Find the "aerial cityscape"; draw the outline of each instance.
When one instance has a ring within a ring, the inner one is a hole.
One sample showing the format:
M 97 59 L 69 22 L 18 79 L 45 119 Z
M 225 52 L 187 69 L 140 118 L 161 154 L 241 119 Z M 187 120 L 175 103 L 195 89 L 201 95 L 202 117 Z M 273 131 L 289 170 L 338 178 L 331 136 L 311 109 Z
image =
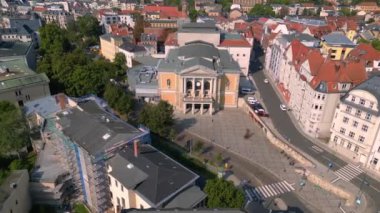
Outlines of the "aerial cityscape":
M 380 1 L 362 0 L 93 0 L 0 0 L 0 213 L 133 213 L 137 212 L 266 213 L 379 213 L 380 209 L 380 8 Z

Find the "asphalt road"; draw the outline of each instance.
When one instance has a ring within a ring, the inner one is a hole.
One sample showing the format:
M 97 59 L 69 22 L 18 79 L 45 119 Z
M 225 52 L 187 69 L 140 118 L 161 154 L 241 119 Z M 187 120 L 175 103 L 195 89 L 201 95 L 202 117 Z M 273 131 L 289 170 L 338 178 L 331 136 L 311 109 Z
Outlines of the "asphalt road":
M 255 55 L 259 59 L 252 63 L 251 70 L 256 86 L 259 91 L 272 120 L 279 133 L 285 137 L 290 139 L 290 143 L 297 147 L 302 151 L 314 158 L 321 163 L 327 166 L 331 162 L 333 166 L 332 170 L 335 171 L 348 164 L 345 161 L 337 157 L 326 150 L 320 153 L 316 152 L 311 148 L 314 144 L 300 133 L 293 123 L 288 114 L 280 109 L 281 100 L 280 99 L 272 86 L 264 83 L 265 76 L 263 70 L 258 70 L 257 67 L 263 66 L 263 62 L 264 58 L 260 52 L 260 49 L 255 49 Z M 354 184 L 359 187 L 362 185 L 362 191 L 374 200 L 369 200 L 368 205 L 378 211 L 380 211 L 380 189 L 380 182 L 363 173 L 350 181 Z M 362 184 L 364 179 L 365 179 L 368 185 Z

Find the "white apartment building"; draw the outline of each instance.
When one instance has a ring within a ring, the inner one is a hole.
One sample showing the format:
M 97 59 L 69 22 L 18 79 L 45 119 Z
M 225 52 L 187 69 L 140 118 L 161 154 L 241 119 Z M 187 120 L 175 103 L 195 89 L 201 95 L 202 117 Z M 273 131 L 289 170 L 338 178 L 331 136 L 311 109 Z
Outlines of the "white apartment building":
M 345 62 L 328 60 L 322 57 L 318 50 L 307 47 L 297 40 L 293 40 L 287 48 L 285 53 L 273 54 L 274 47 L 266 53 L 271 55 L 267 56 L 268 60 L 279 63 L 278 70 L 270 61 L 267 65 L 269 69 L 266 70 L 269 76 L 275 78 L 276 87 L 282 95 L 293 115 L 304 132 L 313 137 L 318 138 L 329 138 L 331 125 L 335 108 L 341 96 L 351 88 L 356 85 L 366 80 L 367 77 L 363 63 L 355 61 L 349 61 Z M 272 55 L 275 57 L 280 57 L 280 59 L 272 59 Z M 277 70 L 275 76 L 273 70 Z
M 380 165 L 379 161 L 380 157 L 380 76 L 374 76 L 356 87 L 342 97 L 339 105 L 337 106 L 331 128 L 331 135 L 329 145 L 333 150 L 357 163 L 359 163 L 364 167 L 380 175 Z
M 189 170 L 151 146 L 146 144 L 142 145 L 135 142 L 133 146 L 128 147 L 120 151 L 108 161 L 108 177 L 111 195 L 111 200 L 115 213 L 119 213 L 123 209 L 131 209 L 129 208 L 143 209 L 156 208 L 154 209 L 169 208 L 178 208 L 191 209 L 196 207 L 203 206 L 204 200 L 206 196 L 195 183 L 199 176 Z

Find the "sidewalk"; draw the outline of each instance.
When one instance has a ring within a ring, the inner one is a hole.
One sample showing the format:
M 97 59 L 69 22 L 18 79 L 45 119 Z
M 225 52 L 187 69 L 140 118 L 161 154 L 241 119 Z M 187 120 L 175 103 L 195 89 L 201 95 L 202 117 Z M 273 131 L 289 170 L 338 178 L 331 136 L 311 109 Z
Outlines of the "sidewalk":
M 325 180 L 329 182 L 337 178 L 333 171 L 329 170 L 327 166 L 321 164 L 316 160 L 307 154 L 297 149 L 300 152 L 315 164 L 315 168 L 308 168 L 309 171 L 320 176 Z M 353 184 L 349 182 L 339 181 L 334 184 L 354 195 L 358 193 L 359 189 Z M 270 118 L 263 118 L 264 123 L 268 125 L 271 129 L 278 137 L 283 139 L 283 141 L 286 141 L 279 132 L 278 132 Z M 338 207 L 342 204 L 342 208 L 346 210 L 350 210 L 350 212 L 366 212 L 365 204 L 360 206 L 354 210 L 351 209 L 352 207 L 345 206 L 341 203 L 338 203 Z M 303 132 L 300 128 L 293 115 L 289 112 L 288 112 L 292 121 L 295 125 L 298 131 L 302 133 L 303 136 L 309 139 L 312 139 Z M 327 144 L 320 141 L 313 139 L 315 140 L 311 140 L 314 144 L 319 145 L 323 144 L 322 146 L 329 151 Z M 311 196 L 310 198 L 310 193 L 307 193 L 301 196 L 304 198 L 306 198 L 306 200 L 315 199 Z M 284 101 L 283 97 L 279 93 L 275 87 L 274 90 L 283 102 Z M 257 90 L 255 94 L 259 100 L 262 100 L 261 96 L 259 91 Z M 256 84 L 252 76 L 250 76 L 251 80 L 257 89 Z M 271 78 L 266 78 L 269 80 L 272 87 L 274 83 Z M 262 103 L 265 107 L 265 103 L 262 101 Z

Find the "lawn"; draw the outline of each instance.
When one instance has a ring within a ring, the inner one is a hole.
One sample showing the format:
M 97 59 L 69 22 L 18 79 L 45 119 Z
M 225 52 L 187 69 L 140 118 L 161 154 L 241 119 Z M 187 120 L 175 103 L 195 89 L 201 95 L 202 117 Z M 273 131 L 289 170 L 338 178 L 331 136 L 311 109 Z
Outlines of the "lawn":
M 75 205 L 74 203 L 73 211 L 74 209 L 74 213 L 89 213 L 89 212 L 85 205 L 81 203 L 76 203 Z

